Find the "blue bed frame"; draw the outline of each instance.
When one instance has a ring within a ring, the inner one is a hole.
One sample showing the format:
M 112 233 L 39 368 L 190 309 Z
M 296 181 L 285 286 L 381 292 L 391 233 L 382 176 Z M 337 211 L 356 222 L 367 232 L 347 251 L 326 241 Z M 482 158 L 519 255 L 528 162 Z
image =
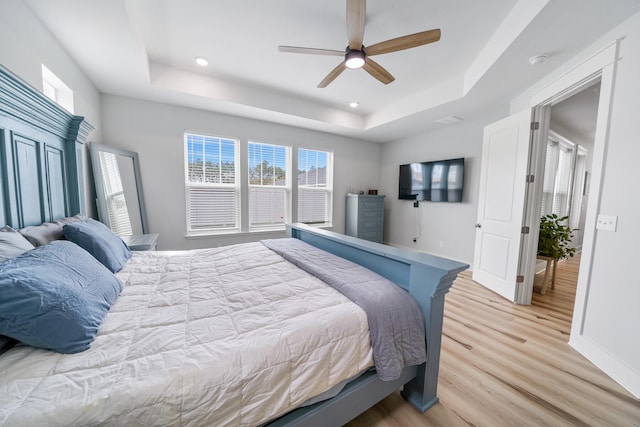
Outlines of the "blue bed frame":
M 81 117 L 70 114 L 6 69 L 0 66 L 0 199 L 0 222 L 18 228 L 80 213 L 85 214 L 83 156 L 83 144 L 93 127 Z M 351 382 L 334 398 L 295 410 L 272 422 L 269 426 L 337 426 L 345 424 L 396 390 L 403 388 L 402 395 L 422 413 L 437 402 L 437 387 L 444 303 L 444 298 L 457 274 L 469 265 L 421 253 L 413 253 L 383 245 L 300 224 L 293 224 L 286 229 L 289 235 L 366 267 L 389 279 L 412 294 L 421 306 L 425 317 L 427 352 L 427 363 L 406 368 L 398 380 L 387 382 L 380 380 L 374 371 L 368 372 Z
M 458 273 L 469 267 L 465 264 L 423 253 L 411 252 L 300 224 L 294 224 L 287 227 L 288 235 L 361 265 L 385 277 L 409 292 L 418 301 L 424 314 L 427 346 L 427 360 L 425 364 L 406 368 L 398 380 L 388 382 L 380 380 L 375 371 L 368 372 L 351 382 L 334 398 L 293 411 L 269 424 L 270 427 L 289 426 L 322 427 L 343 425 L 398 389 L 403 388 L 401 395 L 422 413 L 438 402 L 437 388 L 444 306 L 444 298 Z

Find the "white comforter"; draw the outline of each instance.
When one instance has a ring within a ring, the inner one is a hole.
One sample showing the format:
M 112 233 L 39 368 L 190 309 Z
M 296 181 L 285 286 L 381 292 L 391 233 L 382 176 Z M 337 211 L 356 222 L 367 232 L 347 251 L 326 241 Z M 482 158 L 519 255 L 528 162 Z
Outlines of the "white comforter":
M 221 248 L 176 252 L 137 252 L 118 275 L 125 284 L 123 292 L 107 316 L 90 350 L 74 355 L 64 355 L 28 347 L 14 348 L 0 357 L 0 425 L 11 426 L 77 425 L 160 426 L 190 426 L 257 425 L 280 415 L 372 365 L 371 350 L 366 315 L 360 308 L 332 288 L 289 263 L 258 242 Z

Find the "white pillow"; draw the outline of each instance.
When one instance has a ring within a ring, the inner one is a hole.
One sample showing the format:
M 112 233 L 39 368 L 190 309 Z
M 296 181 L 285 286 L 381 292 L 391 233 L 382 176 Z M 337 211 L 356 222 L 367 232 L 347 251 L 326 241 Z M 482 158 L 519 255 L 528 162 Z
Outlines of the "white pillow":
M 8 259 L 16 257 L 29 250 L 33 249 L 34 247 L 25 237 L 15 230 L 8 226 L 0 228 L 0 263 Z

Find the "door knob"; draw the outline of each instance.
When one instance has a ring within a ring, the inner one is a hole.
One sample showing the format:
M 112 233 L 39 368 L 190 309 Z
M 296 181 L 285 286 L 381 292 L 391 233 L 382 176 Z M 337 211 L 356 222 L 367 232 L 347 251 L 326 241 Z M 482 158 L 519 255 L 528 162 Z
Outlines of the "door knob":
M 477 223 L 475 226 L 475 228 L 481 228 L 482 227 L 480 223 Z

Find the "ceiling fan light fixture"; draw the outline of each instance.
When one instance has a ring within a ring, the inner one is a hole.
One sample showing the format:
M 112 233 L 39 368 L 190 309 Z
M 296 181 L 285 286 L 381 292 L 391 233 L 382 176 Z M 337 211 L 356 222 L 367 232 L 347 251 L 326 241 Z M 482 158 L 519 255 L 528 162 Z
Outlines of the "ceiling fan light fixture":
M 364 66 L 365 62 L 365 55 L 364 51 L 360 50 L 353 50 L 349 49 L 345 56 L 345 64 L 347 68 L 354 69 L 360 68 Z

